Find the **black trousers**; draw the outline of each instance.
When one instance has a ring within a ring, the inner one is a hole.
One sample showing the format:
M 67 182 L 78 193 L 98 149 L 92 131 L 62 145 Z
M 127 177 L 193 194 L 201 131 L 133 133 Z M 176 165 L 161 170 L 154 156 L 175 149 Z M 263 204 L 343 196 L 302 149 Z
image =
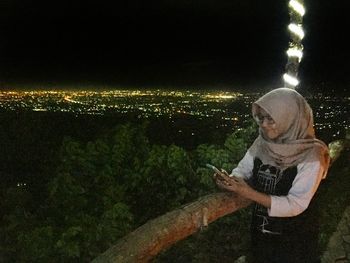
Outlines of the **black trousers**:
M 251 236 L 252 240 L 252 245 L 251 249 L 254 263 L 318 263 L 320 262 L 318 246 L 318 234 L 311 231 L 306 231 L 299 233 L 291 233 L 278 235 L 274 234 L 263 233 L 258 230 L 253 231 Z

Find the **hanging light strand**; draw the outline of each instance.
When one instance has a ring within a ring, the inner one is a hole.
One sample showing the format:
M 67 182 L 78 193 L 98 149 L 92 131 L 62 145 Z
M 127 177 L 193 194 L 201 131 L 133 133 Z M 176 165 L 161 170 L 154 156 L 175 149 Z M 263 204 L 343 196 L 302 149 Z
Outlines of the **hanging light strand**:
M 302 25 L 303 17 L 305 13 L 304 0 L 289 0 L 288 6 L 289 8 L 290 24 L 288 25 L 288 29 L 290 37 L 288 50 L 286 51 L 288 59 L 285 69 L 285 74 L 283 75 L 283 79 L 286 87 L 295 89 L 299 85 L 298 74 L 299 63 L 300 63 L 303 56 L 303 49 L 302 40 L 305 34 Z

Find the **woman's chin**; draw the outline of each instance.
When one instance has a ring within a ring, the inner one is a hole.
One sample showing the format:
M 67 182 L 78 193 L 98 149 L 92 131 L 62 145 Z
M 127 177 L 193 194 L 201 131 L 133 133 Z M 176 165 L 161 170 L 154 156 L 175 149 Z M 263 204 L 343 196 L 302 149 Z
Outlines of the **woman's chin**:
M 271 130 L 266 130 L 262 129 L 263 133 L 265 139 L 272 141 L 273 141 L 278 138 L 279 135 L 275 132 Z

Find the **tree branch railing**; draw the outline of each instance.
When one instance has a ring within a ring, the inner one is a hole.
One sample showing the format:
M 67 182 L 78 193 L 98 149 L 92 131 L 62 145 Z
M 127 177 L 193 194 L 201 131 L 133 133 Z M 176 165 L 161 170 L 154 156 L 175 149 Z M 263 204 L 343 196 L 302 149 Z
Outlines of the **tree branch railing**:
M 105 252 L 93 260 L 93 263 L 102 263 L 123 262 L 127 263 L 136 262 L 147 262 L 157 255 L 161 251 L 169 247 L 173 244 L 191 235 L 215 220 L 249 205 L 250 201 L 242 198 L 232 193 L 214 193 L 200 198 L 196 201 L 149 221 L 118 241 L 115 245 L 110 248 Z

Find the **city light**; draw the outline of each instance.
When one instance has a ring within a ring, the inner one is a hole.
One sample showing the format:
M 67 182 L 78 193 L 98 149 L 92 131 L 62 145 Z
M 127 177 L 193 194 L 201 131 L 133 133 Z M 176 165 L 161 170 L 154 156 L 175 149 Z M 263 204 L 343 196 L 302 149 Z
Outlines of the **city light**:
M 82 90 L 76 91 L 55 91 L 0 91 L 0 111 L 31 111 L 35 114 L 48 114 L 58 112 L 65 114 L 72 114 L 76 116 L 87 115 L 99 116 L 109 114 L 118 114 L 118 116 L 136 116 L 140 118 L 158 118 L 165 117 L 169 119 L 184 118 L 193 118 L 218 122 L 217 128 L 231 127 L 237 130 L 243 127 L 251 118 L 251 106 L 262 94 L 255 92 L 248 92 L 243 94 L 238 92 L 206 91 L 175 91 L 153 90 L 124 90 L 90 91 Z M 315 102 L 314 115 L 316 120 L 315 127 L 320 131 L 332 131 L 332 137 L 340 136 L 341 131 L 350 129 L 350 123 L 347 117 L 350 110 L 349 97 L 343 97 L 325 96 L 321 94 L 316 94 L 308 101 Z M 298 80 L 285 73 L 284 80 L 294 86 L 298 85 Z

